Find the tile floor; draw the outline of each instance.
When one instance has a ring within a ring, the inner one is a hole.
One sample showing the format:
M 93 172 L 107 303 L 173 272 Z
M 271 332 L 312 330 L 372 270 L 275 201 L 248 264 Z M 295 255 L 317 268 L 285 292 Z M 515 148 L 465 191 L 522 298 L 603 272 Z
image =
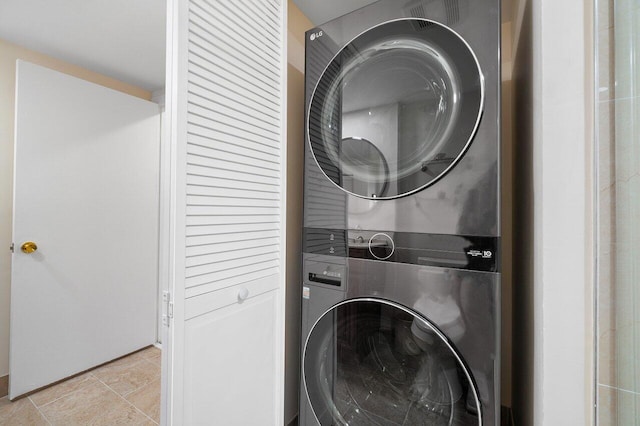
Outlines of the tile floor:
M 160 402 L 161 352 L 157 347 L 150 347 L 100 367 L 14 402 L 9 401 L 6 397 L 0 399 L 0 425 L 14 426 L 83 425 L 157 425 L 160 420 Z

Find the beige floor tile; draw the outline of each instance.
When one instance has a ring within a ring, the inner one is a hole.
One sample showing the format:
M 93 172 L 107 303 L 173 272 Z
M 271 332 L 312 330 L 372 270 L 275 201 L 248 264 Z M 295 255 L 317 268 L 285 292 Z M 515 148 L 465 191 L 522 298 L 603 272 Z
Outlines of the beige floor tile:
M 14 402 L 9 401 L 5 396 L 4 398 L 0 399 L 0 425 L 15 426 L 45 426 L 49 424 L 34 405 L 28 398 L 23 398 Z
M 85 373 L 85 374 L 75 377 L 31 395 L 30 397 L 34 404 L 38 407 L 49 403 L 68 394 L 78 390 L 97 381 L 95 377 L 89 373 Z
M 159 369 L 161 366 L 162 359 L 161 354 L 158 354 L 158 355 L 147 358 L 146 361 L 150 362 L 157 366 Z
M 152 421 L 102 383 L 96 382 L 83 387 L 81 391 L 69 394 L 47 405 L 40 407 L 40 409 L 50 423 L 55 426 L 59 425 L 63 426 L 86 425 L 103 426 L 112 425 L 155 425 Z
M 159 424 L 160 420 L 160 409 L 161 387 L 161 380 L 158 378 L 149 384 L 133 392 L 126 396 L 126 399 L 137 408 Z
M 139 352 L 145 359 L 153 359 L 157 358 L 161 356 L 161 350 L 155 346 L 151 346 Z
M 147 359 L 155 354 L 155 351 L 159 351 L 159 349 L 153 346 L 148 346 L 150 347 L 145 348 L 133 353 L 128 355 L 122 359 L 136 360 Z
M 161 378 L 161 363 L 160 358 L 153 358 L 146 360 L 139 366 L 144 369 L 153 376 L 153 380 Z
M 92 374 L 120 395 L 124 396 L 151 382 L 160 376 L 160 367 L 152 362 L 136 357 L 127 357 L 101 367 L 92 371 Z
M 162 354 L 160 349 L 156 347 L 152 346 L 140 352 L 141 356 L 146 360 L 152 362 L 158 366 L 161 366 L 161 361 L 162 357 L 161 356 Z

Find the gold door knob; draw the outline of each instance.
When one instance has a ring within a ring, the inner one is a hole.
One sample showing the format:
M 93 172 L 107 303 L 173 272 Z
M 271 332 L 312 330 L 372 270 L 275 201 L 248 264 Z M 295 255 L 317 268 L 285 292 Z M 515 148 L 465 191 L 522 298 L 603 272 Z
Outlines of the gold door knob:
M 36 251 L 37 250 L 37 246 L 35 242 L 27 241 L 22 244 L 21 247 L 22 252 L 27 253 L 25 254 L 30 254 Z

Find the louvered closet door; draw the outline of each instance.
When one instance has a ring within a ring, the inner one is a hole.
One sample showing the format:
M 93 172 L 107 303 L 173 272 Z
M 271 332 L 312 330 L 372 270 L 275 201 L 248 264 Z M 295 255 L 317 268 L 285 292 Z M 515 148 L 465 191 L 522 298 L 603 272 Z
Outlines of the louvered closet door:
M 281 425 L 283 421 L 284 297 L 285 136 L 284 131 L 286 3 L 282 0 L 170 0 L 169 5 L 169 40 L 168 101 L 173 151 L 173 228 L 172 232 L 173 266 L 172 307 L 167 307 L 168 322 L 163 395 L 163 423 L 178 425 Z

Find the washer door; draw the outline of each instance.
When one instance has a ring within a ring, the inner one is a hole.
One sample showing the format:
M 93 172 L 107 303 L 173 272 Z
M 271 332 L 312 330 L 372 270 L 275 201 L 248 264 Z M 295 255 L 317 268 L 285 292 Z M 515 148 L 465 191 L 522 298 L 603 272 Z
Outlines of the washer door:
M 304 381 L 311 406 L 320 425 L 481 425 L 481 414 L 477 391 L 467 368 L 457 352 L 437 328 L 424 318 L 402 306 L 385 300 L 369 299 L 353 299 L 339 304 L 323 315 L 313 327 L 305 347 L 303 362 Z
M 433 21 L 412 18 L 387 22 L 371 29 L 352 40 L 336 55 L 324 71 L 313 92 L 307 122 L 310 146 L 318 165 L 329 179 L 344 190 L 356 196 L 372 199 L 392 199 L 416 192 L 432 184 L 445 175 L 463 155 L 471 141 L 480 120 L 484 93 L 483 79 L 477 59 L 465 41 L 451 29 Z M 373 145 L 370 149 L 354 148 L 353 140 L 365 140 Z M 360 151 L 363 155 L 354 157 Z

